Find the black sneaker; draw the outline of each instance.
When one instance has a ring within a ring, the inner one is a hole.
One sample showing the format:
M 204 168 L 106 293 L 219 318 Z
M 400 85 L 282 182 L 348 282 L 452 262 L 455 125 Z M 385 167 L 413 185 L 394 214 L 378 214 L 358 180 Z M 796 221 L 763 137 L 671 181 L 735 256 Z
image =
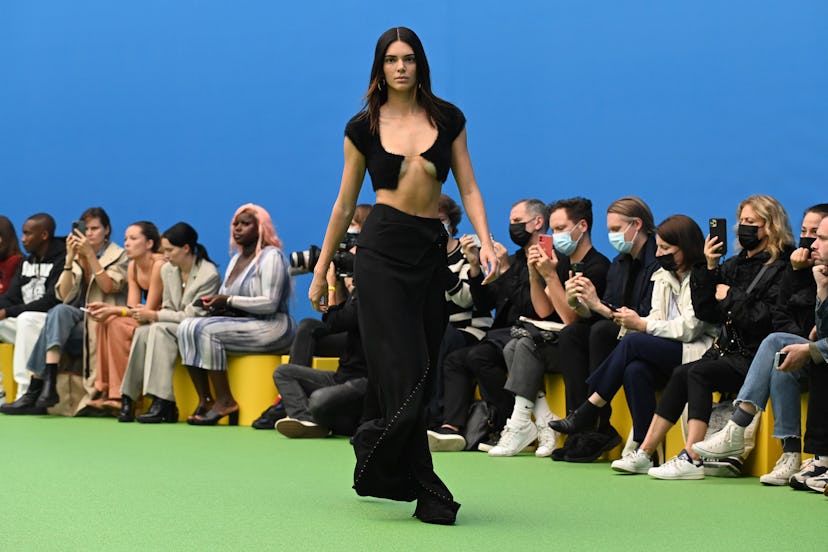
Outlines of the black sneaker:
M 802 469 L 791 477 L 789 481 L 790 486 L 796 490 L 811 491 L 812 489 L 806 484 L 806 480 L 810 478 L 819 476 L 828 472 L 828 467 L 817 465 L 812 461 L 804 463 Z
M 271 406 L 262 413 L 259 418 L 253 421 L 251 425 L 254 429 L 274 429 L 275 423 L 280 420 L 286 417 L 286 412 L 281 401 L 279 404 Z
M 454 452 L 464 450 L 466 446 L 466 440 L 459 432 L 447 427 L 440 427 L 434 430 L 428 430 L 427 434 L 430 452 Z

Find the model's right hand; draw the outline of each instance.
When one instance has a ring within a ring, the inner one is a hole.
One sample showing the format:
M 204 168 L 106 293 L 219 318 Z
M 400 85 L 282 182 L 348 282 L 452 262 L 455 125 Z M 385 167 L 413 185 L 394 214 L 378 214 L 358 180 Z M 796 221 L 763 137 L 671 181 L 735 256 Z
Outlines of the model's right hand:
M 320 275 L 315 272 L 310 285 L 308 296 L 314 310 L 321 312 L 325 312 L 328 301 L 328 285 L 325 275 Z

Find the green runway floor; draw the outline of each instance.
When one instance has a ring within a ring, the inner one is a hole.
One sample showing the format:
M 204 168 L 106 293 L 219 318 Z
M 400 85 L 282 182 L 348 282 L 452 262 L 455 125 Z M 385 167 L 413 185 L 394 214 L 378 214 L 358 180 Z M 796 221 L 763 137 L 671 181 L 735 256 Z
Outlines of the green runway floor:
M 481 453 L 444 453 L 435 455 L 436 468 L 462 504 L 455 527 L 428 526 L 411 517 L 415 505 L 357 497 L 350 487 L 354 456 L 346 439 L 289 440 L 274 432 L 246 428 L 121 424 L 112 419 L 82 419 L 0 416 L 0 463 L 3 493 L 0 503 L 0 550 L 362 550 L 673 550 L 823 550 L 823 528 L 828 517 L 828 499 L 818 494 L 761 486 L 756 478 L 663 482 L 644 477 L 615 475 L 606 464 L 568 465 L 526 455 L 513 458 L 491 458 Z

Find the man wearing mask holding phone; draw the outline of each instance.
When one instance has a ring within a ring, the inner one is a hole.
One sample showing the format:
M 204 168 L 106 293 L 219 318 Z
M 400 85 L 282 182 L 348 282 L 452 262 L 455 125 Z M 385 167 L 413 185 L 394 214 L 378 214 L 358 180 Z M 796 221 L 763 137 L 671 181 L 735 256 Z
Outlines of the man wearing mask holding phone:
M 559 333 L 559 356 L 566 360 L 561 366 L 566 384 L 567 410 L 574 409 L 588 398 L 587 378 L 603 362 L 616 346 L 623 333 L 612 319 L 612 312 L 623 305 L 644 317 L 650 312 L 653 283 L 651 277 L 660 266 L 656 258 L 655 227 L 652 211 L 643 200 L 633 195 L 615 200 L 607 209 L 608 241 L 619 254 L 613 259 L 607 274 L 605 293 L 601 296 L 594 282 L 584 275 L 577 275 L 569 279 L 565 285 L 567 300 L 579 317 L 578 322 L 567 326 Z M 600 454 L 617 446 L 622 440 L 610 423 L 611 408 L 608 403 L 602 410 L 595 431 L 581 433 L 581 437 L 568 439 L 560 457 L 569 461 L 580 462 L 594 461 Z

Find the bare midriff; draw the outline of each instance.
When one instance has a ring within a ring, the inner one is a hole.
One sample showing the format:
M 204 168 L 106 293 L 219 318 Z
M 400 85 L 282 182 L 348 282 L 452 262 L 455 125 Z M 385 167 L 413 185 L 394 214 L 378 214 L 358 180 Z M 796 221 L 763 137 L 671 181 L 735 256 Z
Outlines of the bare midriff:
M 421 217 L 438 218 L 438 201 L 441 193 L 442 185 L 435 178 L 436 171 L 434 165 L 421 156 L 409 156 L 403 162 L 397 188 L 393 189 L 379 189 L 376 193 L 376 202 L 388 205 L 408 214 Z

